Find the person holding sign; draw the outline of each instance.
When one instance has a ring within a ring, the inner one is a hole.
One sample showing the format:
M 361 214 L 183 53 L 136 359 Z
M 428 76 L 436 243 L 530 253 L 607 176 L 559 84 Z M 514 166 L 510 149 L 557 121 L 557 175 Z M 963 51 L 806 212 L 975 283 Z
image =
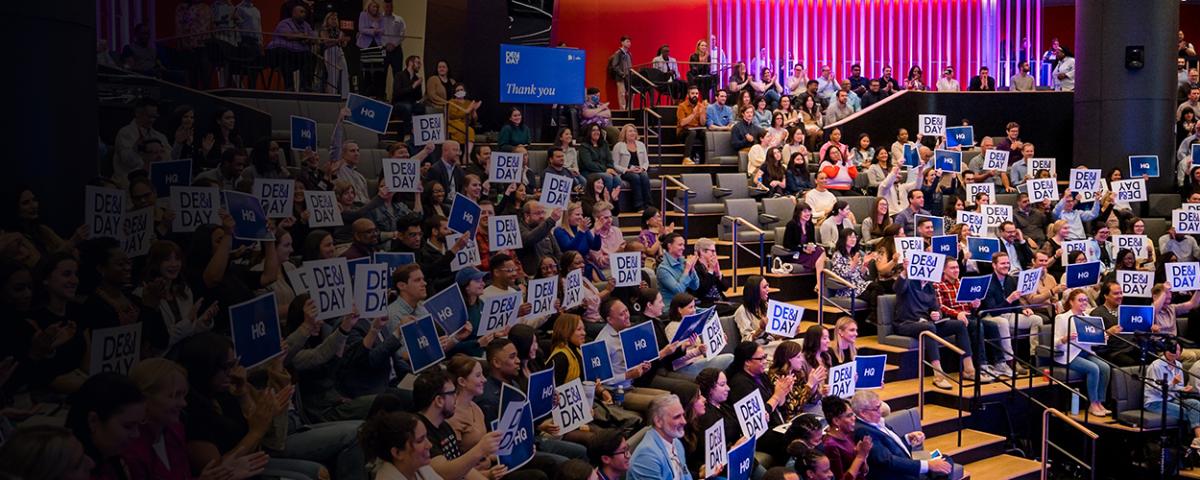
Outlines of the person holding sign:
M 1122 333 L 1119 316 L 1120 307 L 1125 303 L 1123 290 L 1117 282 L 1108 281 L 1101 283 L 1098 296 L 1095 301 L 1099 304 L 1089 312 L 1090 316 L 1103 318 L 1106 331 L 1110 335 Z M 1140 364 L 1139 355 L 1137 348 L 1124 342 L 1113 341 L 1095 350 L 1097 354 L 1110 362 L 1119 366 L 1131 366 Z M 1070 309 L 1069 299 L 1063 301 Z
M 581 203 L 570 203 L 563 215 L 559 226 L 554 229 L 553 234 L 560 250 L 564 253 L 570 251 L 576 252 L 582 257 L 586 259 L 592 250 L 600 250 L 602 240 L 593 229 L 588 227 L 587 221 L 583 215 Z M 592 280 L 605 280 L 604 272 L 593 262 L 585 262 L 585 277 Z
M 1074 331 L 1073 317 L 1086 315 L 1085 310 L 1090 305 L 1086 292 L 1082 289 L 1074 289 L 1067 294 L 1065 301 L 1069 310 L 1057 316 L 1054 322 L 1054 361 L 1061 365 L 1066 365 L 1072 373 L 1085 376 L 1089 403 L 1088 410 L 1090 414 L 1103 417 L 1112 413 L 1103 407 L 1102 403 L 1106 398 L 1107 387 L 1111 369 L 1107 363 L 1097 358 L 1091 345 L 1077 343 L 1078 332 Z M 1119 333 L 1120 326 L 1112 326 L 1105 331 L 1105 338 L 1114 333 Z
M 466 173 L 460 164 L 461 148 L 459 143 L 450 139 L 441 145 L 442 152 L 440 161 L 434 161 L 432 166 L 428 170 L 425 176 L 426 181 L 436 183 L 442 187 L 444 192 L 458 192 L 460 187 L 466 184 L 465 177 Z M 442 205 L 449 211 L 454 196 L 447 194 Z
M 866 478 L 868 467 L 867 460 L 874 443 L 869 435 L 855 442 L 854 433 L 856 417 L 849 401 L 834 396 L 824 398 L 821 403 L 822 412 L 829 426 L 823 439 L 821 449 L 828 456 L 834 479 L 845 480 L 849 479 L 861 480 Z
M 980 305 L 983 311 L 1001 309 L 985 314 L 983 319 L 998 328 L 1000 335 L 1000 343 L 1005 362 L 1013 363 L 1011 368 L 1004 362 L 995 370 L 1001 374 L 1024 374 L 1026 369 L 1019 363 L 1013 361 L 1013 352 L 1010 332 L 1028 329 L 1035 333 L 1043 326 L 1042 317 L 1036 316 L 1030 308 L 1019 308 L 1021 295 L 1017 283 L 1018 278 L 1012 274 L 1011 259 L 1006 252 L 1001 251 L 992 255 L 993 273 L 985 296 Z M 1015 316 L 1016 325 L 1011 324 Z M 1021 357 L 1026 358 L 1023 351 Z
M 1152 290 L 1152 304 L 1154 308 L 1154 319 L 1151 328 L 1151 332 L 1173 335 L 1179 335 L 1176 319 L 1186 315 L 1200 306 L 1200 290 L 1193 291 L 1191 298 L 1187 302 L 1176 304 L 1171 303 L 1172 295 L 1169 283 L 1163 283 L 1154 286 Z M 1181 351 L 1181 360 L 1189 364 L 1200 358 L 1200 349 L 1192 348 L 1186 348 Z
M 744 340 L 734 349 L 734 362 L 726 369 L 730 391 L 728 403 L 736 402 L 757 391 L 765 402 L 764 409 L 769 416 L 768 427 L 775 427 L 784 422 L 780 409 L 784 404 L 793 388 L 797 376 L 790 373 L 780 377 L 774 383 L 767 375 L 767 356 L 763 347 L 753 342 Z
M 1144 388 L 1144 408 L 1149 412 L 1161 413 L 1165 408 L 1167 417 L 1186 420 L 1194 435 L 1190 448 L 1200 448 L 1200 400 L 1193 397 L 1180 398 L 1179 393 L 1194 393 L 1197 389 L 1183 372 L 1181 353 L 1182 348 L 1175 339 L 1166 339 L 1163 344 L 1163 356 L 1154 360 L 1145 371 L 1145 378 L 1152 380 L 1154 388 Z M 1159 383 L 1165 378 L 1167 383 L 1168 397 L 1164 399 Z
M 444 478 L 463 478 L 472 473 L 480 462 L 496 454 L 499 449 L 502 433 L 494 430 L 485 434 L 468 450 L 461 449 L 457 433 L 447 420 L 456 414 L 458 389 L 451 375 L 439 368 L 433 368 L 422 372 L 413 384 L 413 409 L 427 429 L 429 439 L 433 446 L 429 454 L 431 460 L 430 465 L 436 473 Z
M 895 289 L 898 301 L 896 318 L 894 326 L 898 334 L 919 339 L 921 331 L 931 331 L 944 338 L 953 336 L 955 345 L 964 351 L 964 374 L 974 379 L 975 369 L 970 360 L 972 349 L 968 335 L 966 324 L 960 321 L 943 321 L 939 300 L 932 282 L 921 280 L 913 280 L 909 278 L 910 265 L 907 258 L 904 258 L 900 275 L 895 282 Z M 924 348 L 927 360 L 933 365 L 935 376 L 933 383 L 935 387 L 946 390 L 952 389 L 951 383 L 945 376 L 940 360 L 939 344 L 930 339 L 926 339 Z
M 430 432 L 423 421 L 416 415 L 406 412 L 380 413 L 368 419 L 362 426 L 359 436 L 366 459 L 370 461 L 377 461 L 379 466 L 376 472 L 376 479 L 429 479 L 440 478 L 439 474 L 431 467 L 430 460 L 432 443 L 428 440 Z
M 983 335 L 977 333 L 981 326 L 979 320 L 972 312 L 979 310 L 980 299 L 960 303 L 960 285 L 967 289 L 979 286 L 963 282 L 960 278 L 958 262 L 946 262 L 943 272 L 942 282 L 933 283 L 938 295 L 941 313 L 947 320 L 961 322 L 966 325 L 971 339 L 979 339 L 975 343 L 975 350 L 980 355 L 979 381 L 989 383 L 999 376 L 1006 375 L 1011 376 L 1011 372 L 1003 362 L 988 358 L 985 342 L 998 340 L 1001 332 L 992 324 L 984 325 Z M 964 367 L 963 379 L 976 380 L 968 368 Z M 963 362 L 970 366 L 970 360 Z M 965 280 L 972 280 L 979 277 L 973 277 Z M 990 290 L 985 287 L 984 292 Z
M 1053 212 L 1054 219 L 1066 221 L 1067 233 L 1065 237 L 1068 240 L 1081 240 L 1087 238 L 1085 222 L 1090 222 L 1098 218 L 1100 211 L 1100 202 L 1093 202 L 1090 211 L 1076 211 L 1076 199 L 1069 185 L 1055 206 Z
M 623 389 L 626 393 L 625 401 L 643 405 L 648 404 L 650 399 L 668 392 L 663 390 L 643 388 L 634 389 L 633 381 L 649 371 L 656 362 L 644 362 L 638 365 L 627 366 L 625 362 L 624 348 L 618 333 L 631 326 L 629 309 L 624 302 L 614 297 L 610 297 L 601 304 L 600 312 L 606 323 L 604 327 L 596 336 L 596 340 L 602 340 L 606 343 L 612 371 L 615 376 L 614 381 L 610 382 L 610 386 Z M 664 358 L 675 351 L 677 344 L 667 344 L 659 351 L 659 357 Z

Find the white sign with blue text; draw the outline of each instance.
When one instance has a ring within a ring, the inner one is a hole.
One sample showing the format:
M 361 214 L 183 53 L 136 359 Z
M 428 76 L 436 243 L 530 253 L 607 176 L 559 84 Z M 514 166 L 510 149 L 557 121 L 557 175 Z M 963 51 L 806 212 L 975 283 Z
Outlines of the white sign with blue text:
M 642 281 L 642 261 L 641 252 L 627 252 L 613 253 L 609 255 L 611 261 L 612 273 L 615 287 L 640 286 Z
M 481 262 L 481 256 L 474 235 L 468 237 L 464 247 L 459 251 L 454 253 L 454 257 L 451 262 L 451 271 L 456 272 L 468 266 L 478 266 Z M 447 245 L 454 245 L 463 234 L 457 233 L 452 233 L 446 237 L 446 241 Z
M 1154 272 L 1146 271 L 1120 270 L 1116 270 L 1115 273 L 1117 281 L 1120 286 L 1125 297 L 1152 298 L 1151 290 L 1153 283 L 1153 278 Z
M 175 214 L 172 224 L 172 233 L 187 233 L 194 232 L 198 226 L 209 224 L 221 224 L 217 213 L 220 206 L 219 188 L 211 187 L 171 186 L 170 208 Z
M 514 250 L 522 248 L 523 244 L 517 216 L 515 215 L 493 215 L 488 218 L 488 232 L 489 250 L 493 252 L 497 252 L 505 250 Z
M 354 276 L 355 303 L 357 307 L 358 317 L 363 318 L 376 318 L 388 315 L 387 307 L 388 287 L 388 265 L 382 264 L 361 263 L 354 266 L 355 271 Z
M 1111 182 L 1111 188 L 1115 195 L 1115 201 L 1124 203 L 1143 202 L 1148 200 L 1146 182 L 1144 178 L 1134 178 L 1136 179 L 1121 180 Z
M 505 152 L 493 151 L 488 164 L 488 181 L 492 184 L 501 184 L 520 183 L 524 162 L 525 153 L 515 152 Z
M 510 292 L 482 298 L 483 306 L 478 334 L 481 337 L 491 333 L 500 331 L 514 324 L 521 302 L 521 291 Z
M 304 193 L 306 205 L 309 216 L 308 224 L 312 228 L 335 227 L 343 225 L 343 221 L 334 191 L 325 191 L 305 190 Z
M 420 161 L 409 159 L 400 159 L 388 158 L 383 160 L 383 168 L 386 190 L 391 193 L 410 192 L 420 192 L 422 188 L 420 181 Z
M 908 280 L 921 280 L 935 282 L 941 282 L 943 271 L 947 257 L 943 255 L 916 251 L 907 252 L 905 266 Z
M 304 263 L 303 268 L 308 270 L 307 280 L 309 284 L 310 295 L 318 307 L 317 321 L 351 314 L 353 309 L 352 284 L 346 259 L 339 257 L 330 259 L 309 261 Z
M 546 172 L 543 176 L 542 186 L 542 190 L 539 202 L 548 208 L 553 209 L 559 209 L 565 211 L 569 203 L 574 180 L 569 177 Z
M 1181 292 L 1192 291 L 1200 289 L 1200 263 L 1196 262 L 1170 262 L 1165 264 L 1167 285 L 1168 284 L 1172 292 Z
M 529 313 L 525 318 L 530 319 L 540 318 L 549 315 L 555 311 L 555 302 L 557 299 L 557 290 L 559 282 L 559 278 L 555 276 L 551 276 L 545 278 L 529 280 L 527 288 L 527 302 L 531 304 L 531 309 Z
M 561 307 L 564 310 L 572 309 L 582 304 L 583 273 L 583 269 L 579 268 L 571 271 L 563 279 L 563 297 Z
M 767 324 L 765 330 L 766 333 L 787 338 L 794 338 L 797 334 L 797 330 L 803 317 L 804 308 L 787 303 L 774 300 L 768 300 L 768 309 Z
M 855 383 L 855 362 L 849 362 L 828 368 L 828 375 L 829 395 L 847 399 L 851 398 L 854 394 L 856 386 Z
M 765 403 L 758 389 L 754 389 L 744 397 L 736 401 L 734 405 L 734 409 L 739 423 L 745 436 L 752 439 L 756 439 L 762 436 L 768 429 L 768 420 L 765 408 Z
M 919 129 L 920 135 L 930 137 L 941 137 L 945 136 L 946 128 L 946 115 L 922 114 L 919 117 Z
M 446 127 L 445 116 L 439 112 L 435 114 L 417 115 L 413 115 L 412 119 L 413 129 L 413 143 L 417 146 L 422 146 L 430 143 L 437 144 L 441 144 L 445 142 L 446 138 Z
M 559 428 L 559 435 L 572 432 L 591 422 L 593 418 L 592 413 L 592 402 L 587 401 L 583 386 L 578 378 L 555 389 L 558 395 L 558 401 L 553 413 L 553 421 Z
M 256 178 L 252 189 L 258 199 L 267 218 L 285 218 L 293 215 L 293 195 L 295 180 L 289 179 L 276 179 Z
M 125 193 L 119 189 L 87 185 L 85 189 L 85 221 L 89 238 L 107 237 L 116 239 L 120 237 L 121 232 L 120 228 L 121 220 L 125 210 Z

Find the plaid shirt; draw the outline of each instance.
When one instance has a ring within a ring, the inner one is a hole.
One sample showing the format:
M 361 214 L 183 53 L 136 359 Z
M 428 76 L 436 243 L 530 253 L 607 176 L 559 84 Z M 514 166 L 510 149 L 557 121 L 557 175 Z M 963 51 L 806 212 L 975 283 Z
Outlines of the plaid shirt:
M 960 281 L 948 282 L 934 282 L 934 288 L 937 293 L 940 305 L 940 310 L 943 316 L 953 318 L 957 318 L 960 312 L 970 314 L 972 307 L 969 303 L 961 303 L 956 301 Z

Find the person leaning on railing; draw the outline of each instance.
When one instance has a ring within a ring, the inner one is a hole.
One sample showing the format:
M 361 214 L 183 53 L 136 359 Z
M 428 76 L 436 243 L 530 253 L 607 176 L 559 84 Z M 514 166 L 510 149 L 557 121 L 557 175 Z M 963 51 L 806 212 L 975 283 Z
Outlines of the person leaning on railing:
M 300 71 L 299 86 L 301 90 L 308 90 L 312 80 L 314 63 L 310 45 L 316 41 L 315 32 L 307 20 L 307 9 L 302 3 L 292 6 L 291 16 L 280 21 L 275 28 L 273 37 L 266 47 L 269 57 L 273 57 L 272 65 L 282 71 L 285 88 L 293 89 L 295 82 L 292 76 L 295 72 Z

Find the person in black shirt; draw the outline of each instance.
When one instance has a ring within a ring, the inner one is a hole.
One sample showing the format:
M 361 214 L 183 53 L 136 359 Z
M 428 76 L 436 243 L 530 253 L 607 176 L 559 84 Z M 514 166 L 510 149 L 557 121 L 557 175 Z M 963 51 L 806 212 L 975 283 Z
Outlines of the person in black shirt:
M 455 414 L 457 389 L 452 377 L 438 366 L 420 373 L 413 386 L 413 397 L 414 407 L 427 430 L 432 446 L 430 453 L 432 467 L 442 478 L 481 480 L 488 478 L 474 468 L 483 460 L 498 452 L 501 434 L 495 430 L 485 434 L 473 449 L 461 453 L 457 435 L 453 428 L 446 420 Z
M 728 302 L 724 292 L 730 287 L 729 280 L 725 278 L 721 272 L 716 252 L 715 242 L 707 238 L 702 238 L 696 242 L 695 251 L 698 257 L 695 268 L 699 281 L 699 288 L 689 291 L 695 296 L 700 307 L 705 308 L 717 306 L 717 316 L 728 316 L 734 313 L 737 307 Z

